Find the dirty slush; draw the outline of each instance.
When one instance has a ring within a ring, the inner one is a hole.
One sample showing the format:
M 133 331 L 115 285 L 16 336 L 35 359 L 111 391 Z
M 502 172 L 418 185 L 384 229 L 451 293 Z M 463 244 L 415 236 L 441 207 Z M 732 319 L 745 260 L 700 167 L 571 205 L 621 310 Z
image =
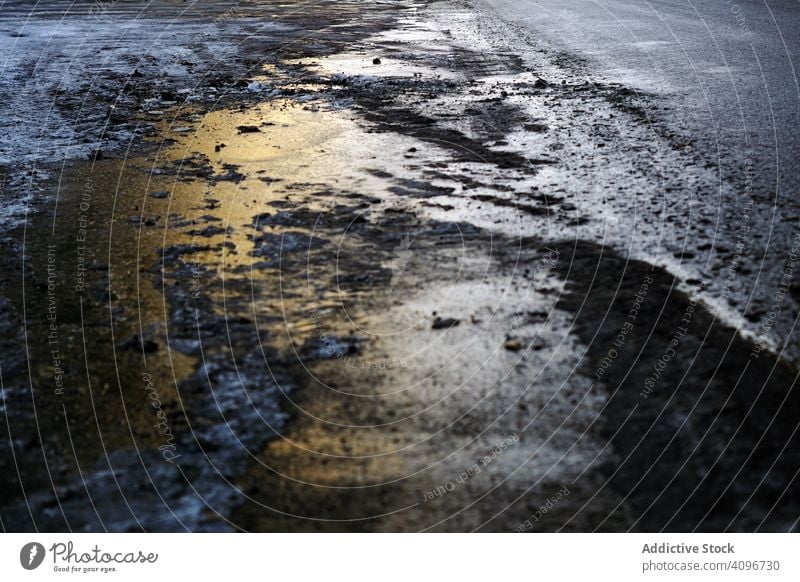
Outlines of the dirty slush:
M 45 3 L 19 34 L 15 22 L 29 11 L 12 2 L 2 10 L 3 43 L 16 47 L 4 71 L 5 134 L 12 135 L 0 153 L 3 204 L 0 342 L 4 433 L 0 517 L 6 531 L 752 531 L 785 531 L 794 527 L 800 507 L 795 348 L 779 356 L 766 323 L 749 336 L 717 312 L 713 284 L 681 276 L 649 255 L 655 239 L 647 226 L 603 231 L 603 216 L 633 217 L 633 195 L 598 201 L 594 173 L 613 166 L 641 196 L 672 191 L 676 224 L 682 220 L 681 197 L 716 179 L 646 115 L 649 97 L 575 73 L 577 66 L 542 48 L 524 50 L 511 25 L 480 18 L 471 2 L 332 2 L 176 4 L 119 2 L 76 4 L 65 19 Z M 723 256 L 712 279 L 722 281 L 735 266 Z M 670 177 L 661 164 L 694 168 Z M 640 237 L 638 255 L 625 241 L 631 232 Z M 787 280 L 785 308 L 795 300 Z

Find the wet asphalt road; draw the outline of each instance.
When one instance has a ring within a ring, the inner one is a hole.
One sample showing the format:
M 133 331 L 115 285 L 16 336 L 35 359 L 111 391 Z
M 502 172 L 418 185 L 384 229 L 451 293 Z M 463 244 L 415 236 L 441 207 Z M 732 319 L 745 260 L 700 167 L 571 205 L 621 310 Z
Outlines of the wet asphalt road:
M 100 75 L 89 110 L 131 84 L 113 123 L 141 119 L 154 148 L 122 155 L 112 146 L 60 171 L 59 214 L 45 195 L 26 228 L 9 238 L 0 289 L 11 314 L 0 326 L 7 424 L 15 439 L 1 459 L 3 471 L 22 470 L 1 496 L 0 525 L 13 530 L 286 531 L 590 531 L 787 531 L 798 527 L 797 360 L 757 346 L 709 305 L 730 271 L 745 289 L 745 301 L 731 303 L 768 337 L 766 310 L 754 311 L 746 293 L 759 284 L 772 302 L 796 221 L 784 220 L 793 193 L 775 180 L 775 167 L 790 169 L 796 98 L 778 44 L 762 55 L 751 22 L 763 18 L 763 38 L 775 41 L 762 12 L 740 19 L 718 7 L 713 27 L 671 5 L 661 20 L 637 4 L 552 6 L 494 2 L 499 18 L 523 27 L 521 39 L 480 13 L 490 2 L 458 1 L 367 9 L 360 2 L 325 5 L 265 31 L 249 11 L 213 19 L 215 38 L 236 46 L 236 59 L 217 64 L 206 51 L 202 5 L 176 27 L 179 70 L 165 49 Z M 6 33 L 12 46 L 49 45 L 50 22 Z M 799 301 L 781 296 L 784 349 L 796 355 L 793 327 Z M 51 331 L 51 312 L 58 332 L 58 370 L 49 351 L 22 352 Z M 764 239 L 748 238 L 746 252 L 735 246 L 744 212 Z M 110 41 L 71 20 L 64 37 Z M 91 266 L 79 286 L 71 285 L 76 256 Z M 721 213 L 715 224 L 712 171 L 719 174 Z M 743 188 L 742 157 L 756 176 L 752 193 Z M 58 102 L 68 119 L 84 109 L 73 101 Z M 67 390 L 52 390 L 63 359 Z M 87 230 L 88 249 L 76 244 L 75 228 Z M 137 4 L 122 1 L 112 9 L 133 15 Z M 274 19 L 270 2 L 249 5 Z M 689 276 L 716 260 L 716 271 Z M 648 243 L 669 260 L 650 258 Z M 648 94 L 641 105 L 627 88 Z M 250 91 L 253 78 L 270 90 Z M 178 105 L 189 94 L 195 107 Z
M 798 3 L 790 0 L 769 1 L 747 0 L 710 1 L 578 0 L 566 3 L 555 0 L 518 1 L 512 0 L 484 0 L 504 20 L 515 22 L 546 43 L 585 60 L 589 69 L 634 89 L 665 97 L 678 106 L 663 121 L 704 144 L 710 156 L 719 160 L 724 173 L 732 173 L 729 164 L 740 164 L 745 153 L 751 149 L 760 187 L 773 193 L 778 206 L 797 206 L 799 146 L 800 92 L 797 70 L 800 53 L 800 23 Z

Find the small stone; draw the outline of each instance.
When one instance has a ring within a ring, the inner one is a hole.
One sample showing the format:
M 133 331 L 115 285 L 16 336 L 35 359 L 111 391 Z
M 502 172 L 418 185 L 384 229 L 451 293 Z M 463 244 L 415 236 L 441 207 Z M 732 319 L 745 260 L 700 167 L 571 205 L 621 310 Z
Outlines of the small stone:
M 534 84 L 535 89 L 536 88 L 544 88 L 548 86 L 548 82 L 541 78 L 537 78 L 537 79 Z
M 381 59 L 376 57 L 376 58 L 373 59 L 372 63 L 375 65 L 380 65 L 381 63 Z
M 168 191 L 155 191 L 150 193 L 151 197 L 158 199 L 164 199 L 168 198 L 170 194 L 169 193 Z
M 538 322 L 542 322 L 548 319 L 548 312 L 544 310 L 534 310 L 527 313 L 531 321 Z
M 237 127 L 238 132 L 241 133 L 253 133 L 260 132 L 260 130 L 258 126 L 252 125 L 242 125 Z
M 459 325 L 460 320 L 453 318 L 448 318 L 436 317 L 433 322 L 432 327 L 433 330 L 442 329 L 448 329 L 453 327 Z
M 506 350 L 513 351 L 518 351 L 522 348 L 522 344 L 520 340 L 516 339 L 509 339 L 504 342 L 504 346 Z
M 146 353 L 152 353 L 159 350 L 159 344 L 152 340 L 143 340 L 138 336 L 133 336 L 133 337 L 117 345 L 119 349 L 128 350 L 142 351 Z

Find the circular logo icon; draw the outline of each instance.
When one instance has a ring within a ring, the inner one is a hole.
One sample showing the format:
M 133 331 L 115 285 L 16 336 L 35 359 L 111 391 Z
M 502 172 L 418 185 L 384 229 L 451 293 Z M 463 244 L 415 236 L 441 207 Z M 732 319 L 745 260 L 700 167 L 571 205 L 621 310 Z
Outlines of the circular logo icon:
M 30 542 L 23 546 L 20 552 L 20 562 L 23 568 L 27 570 L 33 570 L 40 566 L 45 557 L 45 549 L 42 544 L 35 542 Z

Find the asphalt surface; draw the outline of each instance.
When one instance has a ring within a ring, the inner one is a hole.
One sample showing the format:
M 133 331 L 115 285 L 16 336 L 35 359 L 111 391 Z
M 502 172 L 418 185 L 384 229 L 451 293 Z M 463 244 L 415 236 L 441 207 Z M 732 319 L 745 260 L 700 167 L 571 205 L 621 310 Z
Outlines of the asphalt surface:
M 698 1 L 582 0 L 566 3 L 555 0 L 519 2 L 511 0 L 485 0 L 501 17 L 524 27 L 549 44 L 583 58 L 589 67 L 612 80 L 639 90 L 668 97 L 680 106 L 665 121 L 699 139 L 722 161 L 740 161 L 744 152 L 752 149 L 762 188 L 776 190 L 778 203 L 794 205 L 798 182 L 798 123 L 800 119 L 800 83 L 796 74 L 800 53 L 800 24 L 797 1 Z
M 555 57 L 557 65 L 592 83 L 606 83 L 630 89 L 646 103 L 640 117 L 655 134 L 668 135 L 674 149 L 686 154 L 684 162 L 661 164 L 656 172 L 667 179 L 684 180 L 682 190 L 688 198 L 678 201 L 671 190 L 654 185 L 649 196 L 659 196 L 685 218 L 691 233 L 679 244 L 692 246 L 697 237 L 711 239 L 713 253 L 684 260 L 679 270 L 691 263 L 696 277 L 706 280 L 706 300 L 733 325 L 756 336 L 770 336 L 775 350 L 794 361 L 798 355 L 794 332 L 797 320 L 786 309 L 770 324 L 765 323 L 765 314 L 780 311 L 787 266 L 793 261 L 798 219 L 798 123 L 800 119 L 800 85 L 796 74 L 800 37 L 797 3 L 746 1 L 700 2 L 589 1 L 563 3 L 553 0 L 522 2 L 487 0 L 473 5 L 509 23 L 532 49 Z M 659 243 L 669 247 L 678 230 L 657 213 L 643 213 L 641 224 L 662 224 Z M 707 175 L 696 183 L 686 179 L 691 163 L 704 169 Z M 704 206 L 704 220 L 693 213 L 698 206 Z M 630 247 L 635 254 L 639 242 Z
M 10 438 L 0 454 L 0 470 L 17 477 L 0 487 L 0 526 L 15 531 L 796 531 L 800 512 L 800 396 L 796 334 L 800 292 L 793 270 L 800 246 L 791 188 L 797 93 L 791 64 L 766 8 L 721 6 L 701 9 L 628 3 L 551 5 L 458 0 L 418 3 L 250 3 L 241 7 L 164 1 L 154 6 L 122 0 L 97 16 L 88 2 L 61 21 L 67 3 L 49 2 L 28 21 L 23 3 L 5 4 L 0 37 L 9 54 L 0 90 L 18 97 L 5 108 L 13 143 L 0 150 L 4 200 L 19 202 L 23 219 L 8 222 L 0 268 L 3 413 Z M 173 13 L 176 20 L 163 29 L 154 20 Z

